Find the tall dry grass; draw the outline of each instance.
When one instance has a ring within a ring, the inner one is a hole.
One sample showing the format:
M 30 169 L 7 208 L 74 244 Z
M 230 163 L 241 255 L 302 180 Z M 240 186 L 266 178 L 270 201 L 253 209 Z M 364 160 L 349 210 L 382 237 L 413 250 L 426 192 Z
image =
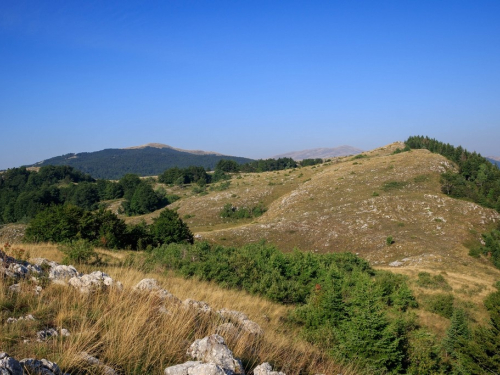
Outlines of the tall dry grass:
M 153 294 L 136 292 L 131 288 L 144 277 L 154 277 L 167 289 L 180 299 L 191 298 L 208 302 L 214 310 L 225 308 L 242 311 L 264 328 L 265 333 L 261 338 L 245 333 L 225 337 L 228 346 L 243 362 L 247 372 L 251 372 L 255 366 L 265 361 L 271 362 L 274 367 L 290 375 L 309 373 L 338 374 L 354 374 L 358 372 L 354 366 L 341 365 L 319 349 L 301 339 L 298 331 L 286 323 L 287 308 L 241 291 L 227 290 L 212 284 L 155 273 L 145 274 L 135 269 L 112 266 L 100 268 L 124 284 L 124 291 L 113 290 L 84 295 L 69 287 L 48 283 L 38 297 L 33 290 L 34 286 L 31 281 L 23 281 L 21 294 L 8 291 L 9 279 L 0 280 L 0 349 L 19 359 L 27 357 L 46 358 L 57 363 L 66 371 L 72 373 L 100 373 L 104 369 L 90 366 L 82 360 L 80 353 L 87 352 L 124 374 L 161 374 L 165 367 L 187 361 L 186 350 L 194 340 L 213 333 L 222 322 L 218 316 L 202 314 L 171 301 L 163 301 Z M 71 337 L 59 337 L 36 343 L 36 331 L 46 328 L 67 328 L 71 333 Z M 51 259 L 60 259 L 57 248 L 50 245 L 31 245 L 28 249 L 32 257 L 42 256 Z M 31 313 L 37 321 L 21 321 L 11 324 L 5 322 L 8 317 L 19 317 Z M 95 269 L 83 265 L 78 270 L 88 272 Z

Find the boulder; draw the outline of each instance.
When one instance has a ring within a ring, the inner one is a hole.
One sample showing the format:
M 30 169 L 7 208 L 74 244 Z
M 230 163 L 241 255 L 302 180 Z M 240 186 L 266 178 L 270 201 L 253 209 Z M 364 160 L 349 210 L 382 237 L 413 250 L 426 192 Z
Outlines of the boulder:
M 162 300 L 167 300 L 174 303 L 180 303 L 181 301 L 167 290 L 161 288 L 156 279 L 147 278 L 140 281 L 133 289 L 139 291 L 151 292 L 153 293 Z
M 239 311 L 224 309 L 223 309 L 216 311 L 223 319 L 233 321 L 237 323 L 244 332 L 254 335 L 259 336 L 264 334 L 264 332 L 259 325 L 255 322 L 249 319 L 247 315 Z
M 118 375 L 118 373 L 111 367 L 102 363 L 99 359 L 90 355 L 86 352 L 80 352 L 79 355 L 82 359 L 83 361 L 92 366 L 98 366 L 103 374 L 106 375 Z
M 49 278 L 53 283 L 65 285 L 68 280 L 74 277 L 78 277 L 79 274 L 75 267 L 71 266 L 61 265 L 56 265 L 50 268 L 49 274 Z
M 203 363 L 189 368 L 188 371 L 188 375 L 231 375 L 234 374 L 230 371 L 228 371 L 223 369 L 219 366 L 215 364 L 211 363 Z
M 40 360 L 29 358 L 20 361 L 21 365 L 28 374 L 45 375 L 63 375 L 63 374 L 58 365 L 52 362 L 45 359 Z
M 68 284 L 79 290 L 82 294 L 83 293 L 87 294 L 95 291 L 106 290 L 111 288 L 115 288 L 122 291 L 123 287 L 120 282 L 115 282 L 110 276 L 103 272 L 99 271 L 95 271 L 90 274 L 85 274 L 80 276 L 76 276 L 69 279 Z
M 140 281 L 133 289 L 135 290 L 144 291 L 151 291 L 157 290 L 161 289 L 156 279 L 149 278 L 145 278 Z
M 220 366 L 223 370 L 228 370 L 236 374 L 244 374 L 244 370 L 241 361 L 238 359 L 234 358 L 232 351 L 226 346 L 224 339 L 219 335 L 215 334 L 195 341 L 190 347 L 186 353 L 193 358 L 206 363 L 211 363 Z
M 286 374 L 282 372 L 272 371 L 272 367 L 269 363 L 265 362 L 255 368 L 253 372 L 254 374 L 255 375 L 286 375 Z
M 11 357 L 6 353 L 4 352 L 0 352 L 0 375 L 23 375 L 23 370 L 20 363 L 15 359 Z
M 188 370 L 193 367 L 197 366 L 198 365 L 203 363 L 199 361 L 189 361 L 182 364 L 172 366 L 168 367 L 164 370 L 164 375 L 189 375 Z

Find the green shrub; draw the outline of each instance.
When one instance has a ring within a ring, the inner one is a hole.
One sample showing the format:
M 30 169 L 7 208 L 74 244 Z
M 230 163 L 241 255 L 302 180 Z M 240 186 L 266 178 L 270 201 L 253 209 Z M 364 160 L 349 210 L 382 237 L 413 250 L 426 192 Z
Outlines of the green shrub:
M 238 207 L 234 206 L 230 203 L 226 203 L 222 209 L 219 214 L 221 218 L 236 219 L 240 219 L 258 217 L 265 213 L 267 209 L 263 205 L 259 203 L 259 204 L 251 208 L 247 207 Z
M 432 289 L 453 290 L 442 275 L 432 275 L 427 272 L 420 272 L 418 275 L 417 285 L 426 288 Z
M 424 297 L 423 302 L 424 309 L 430 312 L 435 313 L 439 315 L 449 319 L 453 315 L 454 296 L 451 294 L 436 294 L 432 295 L 428 295 Z
M 388 236 L 386 239 L 386 245 L 389 246 L 393 244 L 395 242 L 392 236 Z
M 65 254 L 63 261 L 63 263 L 67 264 L 74 263 L 78 264 L 99 263 L 101 260 L 98 254 L 94 249 L 93 245 L 87 240 L 80 239 L 78 240 L 74 240 L 58 246 L 58 249 Z
M 406 182 L 400 181 L 387 181 L 389 182 L 385 182 L 382 186 L 382 190 L 388 192 L 386 191 L 397 190 L 404 188 L 407 184 Z

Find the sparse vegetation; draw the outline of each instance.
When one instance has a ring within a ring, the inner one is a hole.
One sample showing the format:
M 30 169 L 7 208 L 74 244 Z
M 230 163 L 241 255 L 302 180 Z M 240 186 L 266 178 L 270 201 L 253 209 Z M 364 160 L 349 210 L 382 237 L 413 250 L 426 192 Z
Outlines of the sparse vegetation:
M 387 182 L 386 182 L 382 185 L 381 189 L 386 192 L 394 190 L 398 190 L 404 188 L 407 184 L 406 182 L 402 181 L 389 181 Z
M 418 279 L 416 284 L 421 287 L 431 289 L 441 289 L 447 291 L 453 289 L 449 285 L 445 279 L 442 274 L 432 275 L 427 272 L 420 272 L 418 275 Z

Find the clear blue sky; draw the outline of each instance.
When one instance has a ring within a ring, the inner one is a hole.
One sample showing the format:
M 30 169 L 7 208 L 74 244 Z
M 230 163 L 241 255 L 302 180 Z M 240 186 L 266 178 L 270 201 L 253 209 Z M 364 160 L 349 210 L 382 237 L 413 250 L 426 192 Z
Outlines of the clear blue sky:
M 409 1 L 216 1 L 43 1 L 1 0 L 0 5 L 0 169 L 19 166 L 70 152 L 92 151 L 158 142 L 186 149 L 200 149 L 253 158 L 266 157 L 289 151 L 346 144 L 364 149 L 375 148 L 412 135 L 426 135 L 488 155 L 500 155 L 500 1 Z

